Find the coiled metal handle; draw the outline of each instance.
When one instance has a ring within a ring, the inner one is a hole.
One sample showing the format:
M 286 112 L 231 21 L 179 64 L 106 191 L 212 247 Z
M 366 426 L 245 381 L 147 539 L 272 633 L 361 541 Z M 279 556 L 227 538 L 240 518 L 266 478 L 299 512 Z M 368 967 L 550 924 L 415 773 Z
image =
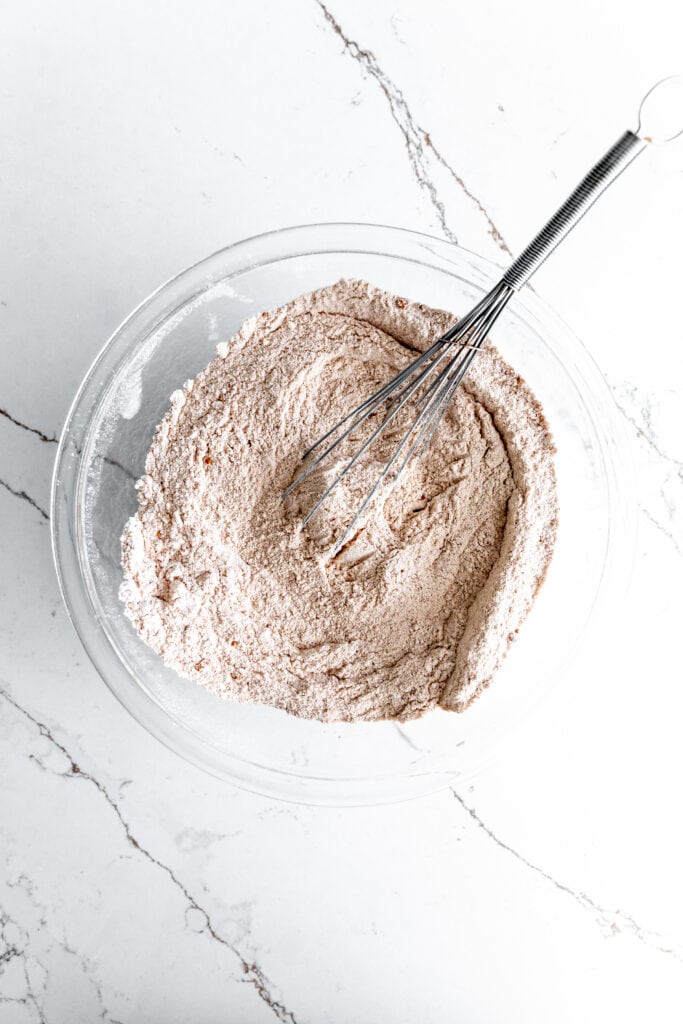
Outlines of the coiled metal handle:
M 615 144 L 592 168 L 574 191 L 505 273 L 501 281 L 516 291 L 525 284 L 549 255 L 567 235 L 596 200 L 646 146 L 646 140 L 627 130 Z

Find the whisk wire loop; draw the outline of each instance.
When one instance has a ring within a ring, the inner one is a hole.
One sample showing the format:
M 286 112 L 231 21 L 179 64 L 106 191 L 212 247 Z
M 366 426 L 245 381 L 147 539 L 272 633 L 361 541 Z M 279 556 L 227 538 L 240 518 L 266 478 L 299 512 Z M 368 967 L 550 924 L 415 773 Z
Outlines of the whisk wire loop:
M 380 422 L 338 473 L 303 519 L 303 525 L 307 524 L 369 448 L 374 444 L 412 400 L 416 416 L 405 432 L 344 532 L 332 549 L 332 556 L 338 554 L 354 534 L 365 512 L 383 485 L 397 482 L 413 458 L 421 456 L 431 442 L 458 388 L 499 317 L 512 297 L 528 280 L 598 198 L 645 147 L 650 138 L 642 134 L 639 126 L 638 133 L 626 131 L 594 166 L 492 289 L 436 341 L 393 378 L 383 385 L 312 444 L 303 455 L 303 467 L 283 495 L 283 500 L 316 471 L 342 443 L 385 406 Z
M 333 546 L 332 555 L 338 553 L 352 534 L 366 509 L 394 469 L 401 455 L 412 440 L 403 460 L 390 483 L 396 484 L 418 449 L 423 450 L 437 428 L 454 393 L 484 341 L 488 331 L 508 301 L 513 290 L 500 281 L 472 310 L 403 370 L 329 430 L 309 448 L 303 457 L 304 462 L 326 441 L 333 439 L 299 474 L 283 494 L 284 499 L 326 461 L 346 439 L 387 402 L 382 419 L 330 483 L 302 519 L 303 529 L 366 452 L 414 397 L 417 416 L 403 437 L 341 537 Z

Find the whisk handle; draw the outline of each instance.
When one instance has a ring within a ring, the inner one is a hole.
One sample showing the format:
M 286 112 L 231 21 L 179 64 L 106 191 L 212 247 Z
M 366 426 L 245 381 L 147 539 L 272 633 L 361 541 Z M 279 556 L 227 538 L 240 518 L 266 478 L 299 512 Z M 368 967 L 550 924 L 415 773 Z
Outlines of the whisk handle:
M 505 273 L 502 281 L 514 290 L 521 288 L 578 222 L 596 200 L 646 146 L 646 140 L 627 130 L 611 148 L 592 168 L 573 192 Z

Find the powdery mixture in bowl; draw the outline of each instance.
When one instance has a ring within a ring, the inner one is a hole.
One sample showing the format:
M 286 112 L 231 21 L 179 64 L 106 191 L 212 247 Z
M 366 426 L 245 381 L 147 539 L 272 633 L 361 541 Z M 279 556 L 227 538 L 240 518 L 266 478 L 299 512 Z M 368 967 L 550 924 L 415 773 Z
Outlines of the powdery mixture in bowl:
M 337 558 L 329 559 L 330 542 L 342 532 L 396 444 L 402 425 L 378 442 L 303 531 L 301 519 L 359 443 L 353 438 L 283 504 L 281 494 L 300 470 L 300 452 L 443 333 L 453 323 L 453 315 L 393 296 L 361 281 L 341 281 L 246 322 L 203 372 L 171 396 L 170 410 L 158 428 L 138 487 L 139 511 L 127 524 L 122 540 L 124 580 L 119 594 L 138 633 L 170 667 L 224 698 L 274 705 L 298 716 L 326 720 L 411 719 L 436 706 L 462 712 L 489 683 L 531 607 L 549 565 L 557 530 L 557 502 L 552 441 L 541 407 L 527 386 L 490 343 L 479 353 L 428 450 L 389 496 L 374 505 L 365 525 Z

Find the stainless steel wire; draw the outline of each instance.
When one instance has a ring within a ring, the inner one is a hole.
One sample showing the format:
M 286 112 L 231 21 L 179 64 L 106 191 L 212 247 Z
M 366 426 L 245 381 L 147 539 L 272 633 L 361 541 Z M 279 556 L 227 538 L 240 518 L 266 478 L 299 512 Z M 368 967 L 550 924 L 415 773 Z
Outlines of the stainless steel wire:
M 341 536 L 335 540 L 330 553 L 333 558 L 353 538 L 366 511 L 382 488 L 395 485 L 412 461 L 421 456 L 429 445 L 456 391 L 499 317 L 516 291 L 521 288 L 603 192 L 645 147 L 647 139 L 627 130 L 595 165 L 563 204 L 509 268 L 498 283 L 439 339 L 399 373 L 333 426 L 304 453 L 302 468 L 282 496 L 284 500 L 320 467 L 352 434 L 378 414 L 381 419 L 303 517 L 302 526 L 306 525 L 370 448 L 393 424 L 398 426 L 400 414 L 410 407 L 414 417 Z

